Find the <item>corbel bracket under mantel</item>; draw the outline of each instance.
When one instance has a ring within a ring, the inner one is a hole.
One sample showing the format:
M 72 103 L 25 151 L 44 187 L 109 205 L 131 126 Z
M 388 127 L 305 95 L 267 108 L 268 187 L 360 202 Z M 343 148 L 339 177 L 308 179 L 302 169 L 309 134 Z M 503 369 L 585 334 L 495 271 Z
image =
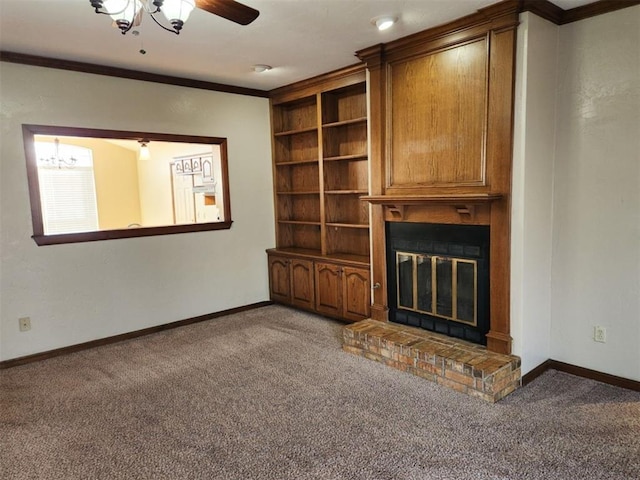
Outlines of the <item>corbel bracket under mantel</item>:
M 438 205 L 445 205 L 452 206 L 461 217 L 473 218 L 475 214 L 475 208 L 477 205 L 490 203 L 503 198 L 502 194 L 481 193 L 483 194 L 451 194 L 429 195 L 384 195 L 364 196 L 359 199 L 377 205 L 381 205 L 387 208 L 392 215 L 399 220 L 404 220 L 406 209 L 411 206 Z

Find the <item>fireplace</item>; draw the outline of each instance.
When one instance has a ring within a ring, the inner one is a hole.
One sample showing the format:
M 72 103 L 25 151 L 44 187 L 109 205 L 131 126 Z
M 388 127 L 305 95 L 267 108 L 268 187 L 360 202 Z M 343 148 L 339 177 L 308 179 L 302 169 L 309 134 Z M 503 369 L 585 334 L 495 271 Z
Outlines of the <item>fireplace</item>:
M 386 227 L 389 321 L 414 326 L 483 345 L 487 343 L 486 335 L 490 330 L 489 291 L 489 226 L 421 223 L 387 222 Z

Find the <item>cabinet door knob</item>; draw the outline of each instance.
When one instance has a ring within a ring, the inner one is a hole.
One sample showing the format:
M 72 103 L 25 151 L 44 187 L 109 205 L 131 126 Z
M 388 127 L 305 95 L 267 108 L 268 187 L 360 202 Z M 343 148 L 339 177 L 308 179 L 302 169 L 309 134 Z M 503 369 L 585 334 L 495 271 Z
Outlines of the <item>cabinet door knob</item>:
M 371 287 L 374 289 L 379 289 L 381 286 L 382 285 L 378 282 L 377 282 Z

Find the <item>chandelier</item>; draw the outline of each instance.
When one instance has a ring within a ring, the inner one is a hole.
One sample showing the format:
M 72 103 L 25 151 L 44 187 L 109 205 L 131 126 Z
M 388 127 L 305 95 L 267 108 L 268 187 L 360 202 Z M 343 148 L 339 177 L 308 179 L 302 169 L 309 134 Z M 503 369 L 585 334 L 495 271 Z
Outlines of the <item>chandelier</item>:
M 66 158 L 60 154 L 60 143 L 58 138 L 55 138 L 54 141 L 55 149 L 55 153 L 48 157 L 43 157 L 39 158 L 39 162 L 42 166 L 53 167 L 60 169 L 64 166 L 70 168 L 74 166 L 77 162 L 79 160 L 72 156 Z
M 90 0 L 91 5 L 94 9 L 95 13 L 109 15 L 124 35 L 133 27 L 140 24 L 143 11 L 147 13 L 158 26 L 172 33 L 179 34 L 189 15 L 195 6 L 195 0 Z M 170 28 L 162 24 L 156 17 L 161 11 L 171 26 Z

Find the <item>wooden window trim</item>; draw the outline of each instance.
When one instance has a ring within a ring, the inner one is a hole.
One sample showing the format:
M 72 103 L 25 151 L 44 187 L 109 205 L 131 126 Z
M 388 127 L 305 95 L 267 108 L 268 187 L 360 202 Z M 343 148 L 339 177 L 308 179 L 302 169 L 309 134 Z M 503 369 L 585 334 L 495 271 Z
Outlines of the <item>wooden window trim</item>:
M 151 236 L 230 229 L 232 225 L 228 171 L 227 139 L 222 137 L 211 137 L 143 132 L 108 130 L 58 126 L 51 126 L 23 124 L 22 128 L 27 172 L 33 231 L 32 237 L 38 246 L 85 242 Z M 224 206 L 224 222 L 201 223 L 140 228 L 132 229 L 120 229 L 64 234 L 45 235 L 42 217 L 41 202 L 38 177 L 38 171 L 34 140 L 34 135 L 51 135 L 115 139 L 160 141 L 182 143 L 195 143 L 219 145 L 220 151 Z

